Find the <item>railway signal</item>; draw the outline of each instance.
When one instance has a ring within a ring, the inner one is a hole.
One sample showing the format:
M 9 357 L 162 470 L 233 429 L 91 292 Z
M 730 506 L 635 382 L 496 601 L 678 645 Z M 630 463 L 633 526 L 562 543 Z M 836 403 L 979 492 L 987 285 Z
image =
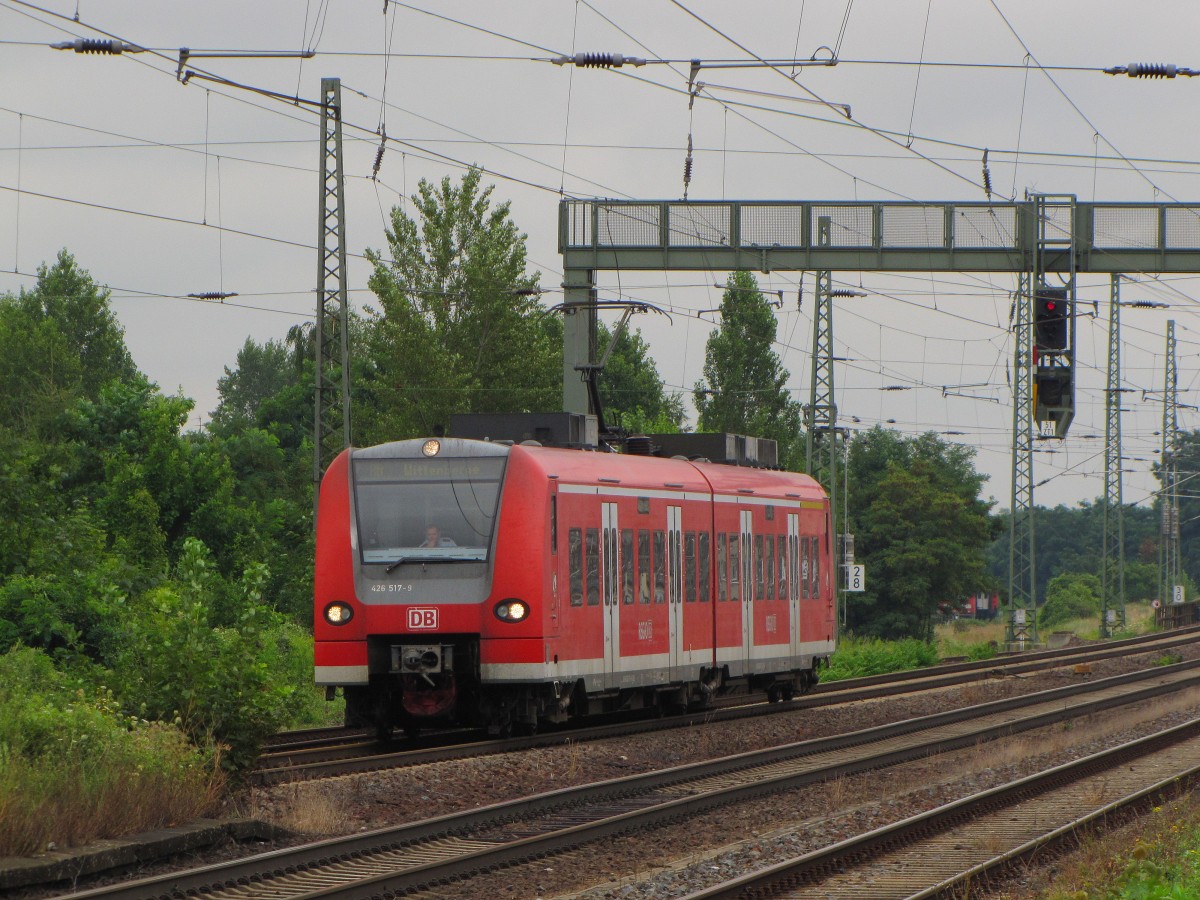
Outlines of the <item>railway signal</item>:
M 1071 313 L 1071 305 L 1067 298 L 1067 288 L 1053 288 L 1042 285 L 1038 288 L 1035 303 L 1035 339 L 1036 347 L 1039 352 L 1059 352 L 1067 350 L 1069 346 L 1069 333 L 1068 324 Z

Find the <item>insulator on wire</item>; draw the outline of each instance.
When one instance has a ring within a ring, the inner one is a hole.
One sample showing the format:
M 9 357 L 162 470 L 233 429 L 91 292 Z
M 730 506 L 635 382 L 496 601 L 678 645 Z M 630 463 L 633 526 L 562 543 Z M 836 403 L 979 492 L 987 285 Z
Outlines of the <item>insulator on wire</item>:
M 381 129 L 381 140 L 374 159 L 371 176 L 372 180 L 377 180 L 377 178 L 385 152 L 386 138 L 386 131 Z
M 1150 63 L 1131 63 L 1127 68 L 1128 76 L 1134 78 L 1175 78 L 1177 74 L 1177 68 L 1175 64 Z
M 237 292 L 203 292 L 199 293 L 191 293 L 187 295 L 190 298 L 204 300 L 218 300 L 222 301 L 229 298 L 238 296 Z
M 982 175 L 985 194 L 990 201 L 992 194 L 992 186 L 990 170 L 988 166 L 988 149 L 983 150 L 982 169 Z
M 633 66 L 642 66 L 646 64 L 646 59 L 634 57 L 627 57 L 618 53 L 593 53 L 581 52 L 571 56 L 564 56 L 555 58 L 550 61 L 557 65 L 574 65 L 578 67 L 609 68 L 618 68 L 627 64 Z
M 65 41 L 50 45 L 52 49 L 71 50 L 77 53 L 117 55 L 127 52 L 143 52 L 143 48 L 119 40 L 105 39 L 88 39 L 80 38 L 72 41 Z
M 693 147 L 692 136 L 689 134 L 687 155 L 685 159 L 683 175 L 684 191 L 684 199 L 687 199 L 688 191 L 692 178 L 693 162 Z
M 1155 79 L 1164 78 L 1171 79 L 1181 76 L 1193 77 L 1200 74 L 1200 70 L 1180 66 L 1170 63 L 1132 63 L 1127 66 L 1115 66 L 1103 69 L 1106 74 L 1116 75 L 1125 74 L 1132 78 L 1150 78 Z

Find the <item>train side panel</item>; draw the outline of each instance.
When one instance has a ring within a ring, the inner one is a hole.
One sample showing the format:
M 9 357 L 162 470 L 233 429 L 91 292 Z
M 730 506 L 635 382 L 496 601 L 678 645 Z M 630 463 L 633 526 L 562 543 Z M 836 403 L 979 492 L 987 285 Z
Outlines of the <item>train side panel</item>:
M 499 506 L 491 587 L 484 607 L 480 628 L 480 675 L 485 683 L 541 681 L 553 676 L 547 649 L 558 636 L 561 625 L 552 568 L 546 562 L 552 558 L 550 537 L 552 485 L 542 469 L 535 464 L 525 448 L 513 447 L 510 454 Z M 525 601 L 531 609 L 528 617 L 519 622 L 504 622 L 493 613 L 498 604 L 514 599 Z

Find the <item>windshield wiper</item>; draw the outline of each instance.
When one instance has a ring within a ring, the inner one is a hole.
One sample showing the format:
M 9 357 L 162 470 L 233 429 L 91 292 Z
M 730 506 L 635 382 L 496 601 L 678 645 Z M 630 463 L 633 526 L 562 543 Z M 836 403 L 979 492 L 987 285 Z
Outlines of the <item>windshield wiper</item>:
M 427 564 L 463 561 L 483 561 L 480 556 L 460 555 L 416 556 L 399 557 L 384 568 L 384 574 L 389 574 L 403 563 L 419 563 L 423 565 Z

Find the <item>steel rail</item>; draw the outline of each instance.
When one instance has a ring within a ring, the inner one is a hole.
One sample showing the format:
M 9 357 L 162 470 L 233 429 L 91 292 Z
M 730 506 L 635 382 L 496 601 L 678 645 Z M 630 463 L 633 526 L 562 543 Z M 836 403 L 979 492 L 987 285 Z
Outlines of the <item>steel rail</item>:
M 835 737 L 810 741 L 558 791 L 408 825 L 270 853 L 235 862 L 80 894 L 73 897 L 171 897 L 220 885 L 230 885 L 230 892 L 209 896 L 339 896 L 375 896 L 377 892 L 409 890 L 574 847 L 607 836 L 687 818 L 705 810 L 812 783 L 919 758 L 1117 706 L 1137 702 L 1200 684 L 1200 661 L 1192 661 L 951 711 Z M 273 876 L 316 866 L 323 882 L 351 881 L 323 888 L 327 893 L 265 893 Z M 516 821 L 527 836 L 514 840 L 503 824 Z M 1004 714 L 1039 705 L 1043 711 L 1015 718 Z M 250 884 L 253 879 L 254 894 L 238 893 L 237 883 Z M 347 870 L 358 867 L 373 877 L 351 877 Z M 1091 700 L 1070 704 L 1082 693 L 1094 694 Z M 992 721 L 965 727 L 987 715 Z M 545 823 L 532 823 L 534 816 L 549 817 Z M 772 774 L 765 766 L 785 766 Z
M 692 727 L 703 723 L 729 721 L 954 686 L 1004 675 L 1019 675 L 1073 664 L 1130 655 L 1130 649 L 1138 647 L 1137 653 L 1155 652 L 1195 643 L 1200 625 L 1165 635 L 1144 636 L 1089 647 L 1063 648 L 1017 659 L 972 661 L 830 683 L 789 702 L 771 704 L 741 700 L 740 706 L 694 712 L 666 718 L 643 719 L 553 732 L 527 737 L 475 741 L 410 750 L 389 750 L 346 758 L 341 750 L 291 754 L 287 764 L 256 769 L 247 776 L 251 783 L 262 786 L 299 780 L 397 768 L 553 746 L 589 740 L 600 740 L 674 728 Z
M 869 897 L 873 900 L 911 900 L 941 896 L 964 884 L 977 883 L 989 873 L 1010 865 L 1045 846 L 1072 838 L 1123 809 L 1188 788 L 1200 775 L 1200 718 L 950 803 L 767 868 L 688 895 L 682 900 L 734 900 L 799 896 L 795 891 L 815 889 L 822 898 Z M 1097 795 L 1115 790 L 1124 793 L 1116 800 L 1098 804 Z M 999 853 L 995 848 L 997 841 L 1006 845 Z

